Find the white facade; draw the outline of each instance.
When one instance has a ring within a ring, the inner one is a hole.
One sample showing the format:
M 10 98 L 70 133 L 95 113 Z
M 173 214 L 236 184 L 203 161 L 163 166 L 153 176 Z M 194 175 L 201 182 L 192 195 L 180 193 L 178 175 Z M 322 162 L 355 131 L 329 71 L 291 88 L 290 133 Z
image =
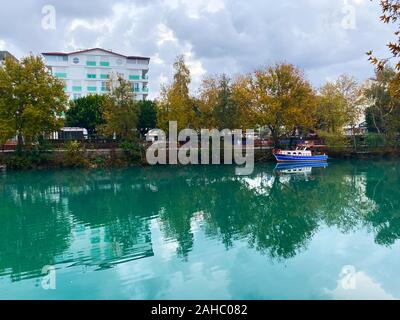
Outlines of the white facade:
M 138 100 L 145 100 L 149 95 L 148 76 L 150 58 L 131 56 L 126 56 L 99 48 L 85 50 L 69 53 L 60 53 L 56 52 L 42 53 L 46 65 L 56 77 L 63 80 L 65 84 L 65 91 L 71 99 L 76 99 L 91 94 L 103 94 L 108 92 L 108 82 L 111 75 L 120 76 L 131 83 L 133 92 Z

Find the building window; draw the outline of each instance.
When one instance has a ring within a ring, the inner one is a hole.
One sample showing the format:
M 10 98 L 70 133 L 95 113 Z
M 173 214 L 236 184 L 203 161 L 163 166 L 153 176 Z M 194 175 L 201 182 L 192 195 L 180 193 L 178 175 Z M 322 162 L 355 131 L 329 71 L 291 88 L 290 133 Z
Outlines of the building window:
M 135 92 L 140 92 L 140 90 L 139 83 L 132 83 L 132 91 Z
M 110 90 L 110 86 L 108 81 L 102 81 L 101 90 L 103 92 L 108 92 Z
M 124 64 L 123 63 L 122 59 L 117 59 L 116 62 L 116 64 L 120 66 L 120 65 Z
M 100 66 L 105 67 L 109 67 L 110 65 L 111 64 L 107 61 L 101 61 L 100 64 Z
M 64 55 L 60 55 L 58 56 L 47 56 L 46 59 L 48 62 L 67 62 L 68 60 L 68 56 Z
M 96 79 L 96 74 L 87 74 L 87 78 L 90 79 Z
M 109 79 L 110 77 L 110 75 L 108 74 L 101 74 L 100 78 L 103 79 Z
M 96 61 L 92 61 L 88 60 L 86 63 L 87 66 L 96 66 Z
M 87 89 L 88 92 L 96 92 L 97 90 L 96 86 L 88 86 Z
M 67 78 L 67 73 L 61 72 L 56 72 L 55 75 L 55 77 L 60 78 Z
M 80 86 L 73 86 L 72 88 L 74 92 L 78 92 L 82 91 L 82 87 Z
M 78 57 L 74 57 L 76 58 L 73 58 L 73 63 L 75 64 L 79 64 L 80 60 Z
M 130 75 L 129 78 L 129 80 L 140 80 L 140 76 L 138 75 Z

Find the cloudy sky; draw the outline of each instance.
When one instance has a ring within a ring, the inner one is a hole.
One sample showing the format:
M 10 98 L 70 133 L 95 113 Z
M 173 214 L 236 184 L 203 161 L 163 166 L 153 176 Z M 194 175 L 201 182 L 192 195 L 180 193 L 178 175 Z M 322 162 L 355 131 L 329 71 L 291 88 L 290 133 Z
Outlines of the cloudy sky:
M 71 51 L 82 48 L 101 47 L 128 55 L 141 55 L 151 57 L 151 89 L 155 98 L 161 83 L 169 80 L 172 75 L 172 64 L 177 54 L 185 54 L 193 77 L 193 90 L 205 75 L 225 72 L 233 76 L 240 72 L 249 72 L 258 67 L 281 61 L 293 63 L 304 69 L 308 78 L 316 86 L 343 73 L 355 75 L 361 81 L 373 75 L 373 69 L 366 59 L 365 52 L 372 49 L 385 55 L 385 43 L 393 39 L 391 27 L 380 22 L 378 0 L 249 0 L 72 0 L 1 0 L 0 23 L 0 50 L 7 50 L 19 57 L 32 53 L 37 54 L 46 51 Z M 54 6 L 56 12 L 55 29 L 47 28 L 46 11 L 48 5 Z

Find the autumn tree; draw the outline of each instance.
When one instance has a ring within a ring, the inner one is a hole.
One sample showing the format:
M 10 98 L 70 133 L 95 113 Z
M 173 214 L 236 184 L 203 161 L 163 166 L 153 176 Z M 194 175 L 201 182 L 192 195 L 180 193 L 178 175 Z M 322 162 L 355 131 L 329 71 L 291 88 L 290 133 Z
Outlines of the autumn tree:
M 400 72 L 400 62 L 398 58 L 400 57 L 400 28 L 398 24 L 400 17 L 400 0 L 381 0 L 380 5 L 382 12 L 380 19 L 383 23 L 388 24 L 396 24 L 396 30 L 394 34 L 396 36 L 396 40 L 388 43 L 387 46 L 391 52 L 392 56 L 387 58 L 379 59 L 374 55 L 372 50 L 367 53 L 371 62 L 376 65 L 379 70 L 382 70 L 390 60 L 395 60 L 396 70 Z
M 222 76 L 209 77 L 204 80 L 201 87 L 199 103 L 200 105 L 200 115 L 202 128 L 225 129 L 229 129 L 233 130 L 239 128 L 239 123 L 240 121 L 236 102 L 233 98 L 231 81 L 226 74 L 220 75 Z
M 12 59 L 7 59 L 2 67 L 0 67 L 0 143 L 3 143 L 9 139 L 17 136 L 18 143 L 17 150 L 22 150 L 24 141 L 27 146 L 31 143 L 36 141 L 45 134 L 58 130 L 62 125 L 62 121 L 61 117 L 66 108 L 66 104 L 67 98 L 64 92 L 64 83 L 52 76 L 40 57 L 30 56 L 23 59 L 19 62 Z
M 99 126 L 99 132 L 106 135 L 115 135 L 124 140 L 131 140 L 136 137 L 136 130 L 138 122 L 139 111 L 137 102 L 130 83 L 119 76 L 117 79 L 110 79 L 109 83 L 110 91 L 106 96 L 103 106 L 103 116 L 105 123 Z
M 216 104 L 217 106 L 219 92 L 218 87 L 218 76 L 209 76 L 204 78 L 201 84 L 199 92 L 198 107 L 200 115 L 198 122 L 198 127 L 205 129 L 213 129 L 217 127 L 217 125 L 214 116 L 214 111 Z
M 251 80 L 250 91 L 246 88 L 244 91 L 252 98 L 254 120 L 260 127 L 267 126 L 271 132 L 274 144 L 277 145 L 280 137 L 287 135 L 292 135 L 298 129 L 305 131 L 314 127 L 314 116 L 316 104 L 314 91 L 311 85 L 305 78 L 301 70 L 291 64 L 281 63 L 256 71 Z
M 317 129 L 325 131 L 331 134 L 341 134 L 346 123 L 346 100 L 343 94 L 338 89 L 335 83 L 329 82 L 322 86 L 320 90 L 320 94 L 318 98 L 317 110 L 316 114 L 317 118 Z
M 190 71 L 185 62 L 184 56 L 182 55 L 177 57 L 177 59 L 174 64 L 174 76 L 172 84 L 161 87 L 161 98 L 158 104 L 158 127 L 167 131 L 169 121 L 177 121 L 178 125 L 178 130 L 181 130 L 185 128 L 195 128 L 198 114 L 196 111 L 196 106 L 193 99 L 189 96 L 189 87 L 191 80 Z

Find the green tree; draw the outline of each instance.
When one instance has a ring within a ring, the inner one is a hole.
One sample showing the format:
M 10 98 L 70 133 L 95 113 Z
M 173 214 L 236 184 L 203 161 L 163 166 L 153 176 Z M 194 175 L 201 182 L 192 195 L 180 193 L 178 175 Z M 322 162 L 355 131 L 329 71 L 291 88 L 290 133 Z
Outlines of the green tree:
M 120 138 L 129 140 L 135 137 L 137 128 L 139 111 L 137 102 L 130 83 L 119 76 L 116 80 L 112 79 L 109 81 L 110 87 L 110 91 L 108 95 L 106 95 L 103 107 L 103 117 L 106 122 L 98 127 L 99 131 L 103 134 L 111 136 L 115 134 Z
M 33 56 L 25 57 L 21 62 L 10 59 L 6 59 L 5 63 L 0 69 L 0 143 L 4 142 L 14 136 L 18 136 L 18 146 L 17 150 L 22 151 L 24 139 L 27 146 L 33 142 L 37 142 L 43 134 L 50 133 L 59 129 L 62 125 L 62 121 L 61 117 L 66 108 L 66 104 L 67 98 L 64 92 L 64 83 L 52 76 L 45 66 L 41 58 Z
M 157 107 L 155 102 L 153 101 L 146 100 L 144 101 L 139 101 L 138 104 L 139 113 L 138 128 L 141 129 L 152 129 L 156 127 L 157 121 Z
M 369 131 L 378 133 L 379 134 L 389 135 L 397 131 L 398 133 L 398 128 L 396 124 L 399 120 L 399 113 L 400 101 L 392 94 L 390 86 L 392 82 L 396 77 L 396 72 L 390 67 L 386 66 L 385 68 L 376 71 L 375 78 L 370 87 L 365 90 L 365 94 L 370 102 L 370 104 L 366 110 L 367 123 Z
M 224 73 L 220 78 L 218 82 L 218 87 L 217 103 L 215 106 L 213 114 L 217 125 L 219 129 L 230 129 L 232 130 L 238 127 L 238 120 L 237 106 L 232 96 L 232 91 L 230 83 L 230 80 Z
M 101 125 L 105 123 L 103 116 L 103 106 L 106 100 L 105 96 L 101 95 L 90 95 L 88 96 L 82 97 L 70 102 L 70 106 L 66 113 L 66 126 L 71 127 L 79 127 L 86 128 L 90 134 L 96 133 L 96 128 Z

